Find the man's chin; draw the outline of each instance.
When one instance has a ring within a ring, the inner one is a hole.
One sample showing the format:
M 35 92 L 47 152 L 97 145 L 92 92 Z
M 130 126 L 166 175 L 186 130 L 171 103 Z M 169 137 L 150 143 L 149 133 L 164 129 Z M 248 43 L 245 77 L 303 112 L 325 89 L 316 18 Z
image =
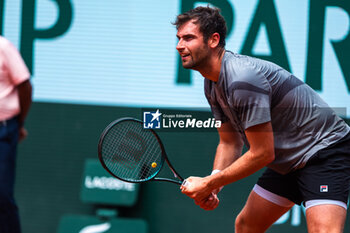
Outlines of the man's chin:
M 183 68 L 188 69 L 192 69 L 193 67 L 193 65 L 191 64 L 186 64 L 182 63 Z

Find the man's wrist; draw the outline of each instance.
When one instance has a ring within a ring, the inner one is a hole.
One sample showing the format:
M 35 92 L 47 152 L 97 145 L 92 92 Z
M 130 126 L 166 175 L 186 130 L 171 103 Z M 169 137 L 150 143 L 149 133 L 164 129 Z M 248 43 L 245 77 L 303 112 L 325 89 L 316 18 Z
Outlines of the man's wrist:
M 210 177 L 211 176 L 212 176 L 222 171 L 218 169 L 214 169 L 211 173 Z M 209 185 L 214 185 L 215 187 L 215 185 L 212 179 L 210 179 Z M 222 189 L 224 187 L 222 186 L 217 188 L 219 193 Z
M 213 175 L 220 172 L 222 170 L 216 169 L 214 169 L 211 173 L 211 175 Z

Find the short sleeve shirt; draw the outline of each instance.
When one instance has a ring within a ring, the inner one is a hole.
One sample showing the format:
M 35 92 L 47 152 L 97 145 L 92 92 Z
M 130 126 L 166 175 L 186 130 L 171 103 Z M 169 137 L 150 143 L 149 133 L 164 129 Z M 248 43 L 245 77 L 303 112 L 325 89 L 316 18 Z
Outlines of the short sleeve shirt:
M 274 134 L 275 160 L 267 166 L 280 173 L 284 174 L 304 166 L 311 156 L 320 150 L 338 141 L 350 132 L 350 128 L 310 87 L 287 71 L 277 65 L 267 61 L 226 51 L 223 58 L 218 83 L 205 78 L 205 94 L 215 118 L 224 122 L 229 121 L 235 130 L 239 132 L 248 149 L 249 143 L 245 135 L 245 130 L 253 126 L 268 122 L 271 122 Z
M 0 120 L 6 120 L 11 118 L 19 114 L 20 110 L 19 99 L 17 91 L 17 86 L 30 78 L 30 74 L 20 54 L 16 48 L 5 38 L 0 36 Z

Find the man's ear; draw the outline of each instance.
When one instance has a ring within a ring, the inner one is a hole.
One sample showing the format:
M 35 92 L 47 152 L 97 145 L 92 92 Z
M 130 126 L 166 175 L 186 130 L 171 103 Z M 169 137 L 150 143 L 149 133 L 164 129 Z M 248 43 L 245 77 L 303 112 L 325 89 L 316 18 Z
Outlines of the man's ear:
M 208 43 L 209 47 L 214 48 L 216 48 L 218 45 L 220 41 L 220 37 L 219 33 L 213 33 L 211 37 L 209 38 Z

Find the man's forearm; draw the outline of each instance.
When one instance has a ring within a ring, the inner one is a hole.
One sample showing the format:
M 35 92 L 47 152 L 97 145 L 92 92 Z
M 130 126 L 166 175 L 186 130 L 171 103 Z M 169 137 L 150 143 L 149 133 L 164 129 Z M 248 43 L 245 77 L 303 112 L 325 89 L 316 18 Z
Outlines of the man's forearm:
M 220 143 L 217 148 L 214 162 L 213 166 L 213 170 L 222 170 L 229 166 L 235 161 L 239 158 L 242 152 L 242 147 L 243 146 L 230 144 Z
M 251 151 L 248 151 L 229 166 L 219 173 L 211 176 L 207 178 L 208 185 L 214 189 L 216 189 L 228 184 L 235 182 L 248 176 L 256 172 L 274 160 L 274 155 L 271 156 L 266 154 L 266 155 L 253 154 Z
M 18 120 L 21 125 L 23 125 L 26 117 L 29 111 L 32 101 L 32 88 L 31 84 L 29 80 L 27 80 L 19 85 L 18 88 L 19 102 L 21 111 L 18 117 Z

